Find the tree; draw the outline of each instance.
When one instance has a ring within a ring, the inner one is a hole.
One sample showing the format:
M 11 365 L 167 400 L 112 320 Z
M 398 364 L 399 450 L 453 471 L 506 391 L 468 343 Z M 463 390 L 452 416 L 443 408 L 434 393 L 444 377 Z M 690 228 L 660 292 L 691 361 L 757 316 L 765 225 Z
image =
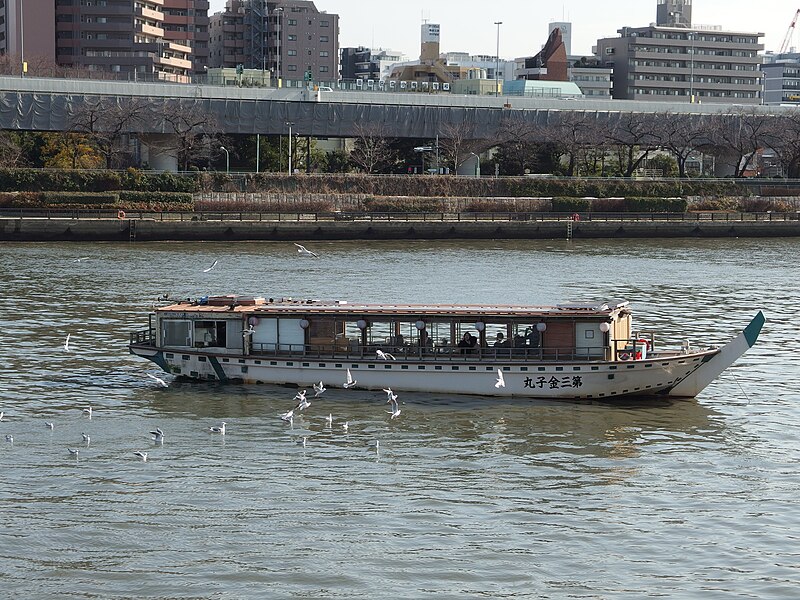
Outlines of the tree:
M 19 135 L 12 132 L 4 131 L 0 133 L 0 168 L 13 168 L 18 166 L 23 158 L 23 148 L 19 139 Z
M 129 148 L 124 145 L 124 141 L 131 132 L 139 129 L 145 118 L 148 106 L 145 100 L 138 98 L 115 98 L 108 97 L 96 100 L 86 98 L 74 108 L 69 120 L 71 131 L 89 136 L 93 141 L 97 149 L 104 158 L 106 169 L 122 166 L 120 158 L 129 153 Z
M 187 172 L 191 164 L 196 163 L 209 162 L 220 153 L 219 138 L 221 134 L 221 129 L 214 115 L 198 100 L 165 99 L 160 108 L 160 116 L 164 132 L 168 135 L 168 139 L 155 144 L 163 150 L 174 152 L 182 169 Z
M 473 154 L 478 154 L 493 146 L 497 140 L 488 140 L 475 137 L 475 111 L 465 119 L 456 123 L 444 123 L 439 128 L 439 146 L 440 160 L 455 173 L 464 162 Z
M 363 171 L 370 174 L 389 166 L 396 159 L 391 146 L 391 141 L 386 134 L 386 128 L 381 124 L 358 124 L 356 128 L 356 137 L 354 147 L 350 154 L 350 159 Z
M 595 118 L 584 112 L 571 111 L 569 112 L 561 112 L 556 121 L 547 125 L 542 133 L 543 139 L 549 142 L 557 155 L 566 159 L 566 175 L 571 176 L 580 175 L 580 167 L 588 162 L 585 158 L 586 150 L 590 149 L 594 152 L 602 152 L 601 157 L 604 157 L 606 135 L 602 133 Z
M 646 114 L 630 112 L 621 114 L 611 123 L 606 135 L 607 141 L 616 147 L 619 161 L 620 172 L 625 177 L 631 177 L 651 151 L 658 149 L 658 141 L 654 133 L 654 124 L 652 116 Z
M 793 178 L 800 177 L 800 113 L 796 111 L 778 118 L 770 129 L 769 142 L 770 146 L 776 152 L 786 177 Z
M 686 163 L 692 153 L 709 141 L 703 117 L 694 115 L 683 115 L 666 112 L 653 115 L 652 122 L 654 135 L 660 147 L 667 151 L 674 157 L 677 164 L 678 176 L 682 178 L 687 177 Z
M 44 166 L 50 168 L 73 169 L 93 169 L 100 168 L 103 163 L 103 158 L 92 144 L 89 137 L 81 134 L 67 133 L 45 134 L 45 144 L 42 149 L 42 153 L 44 160 Z
M 752 166 L 754 157 L 759 150 L 768 146 L 777 123 L 776 118 L 759 112 L 755 108 L 741 109 L 731 114 L 718 114 L 713 116 L 709 123 L 709 138 L 723 160 L 728 160 L 733 168 L 735 177 L 743 177 L 746 171 Z

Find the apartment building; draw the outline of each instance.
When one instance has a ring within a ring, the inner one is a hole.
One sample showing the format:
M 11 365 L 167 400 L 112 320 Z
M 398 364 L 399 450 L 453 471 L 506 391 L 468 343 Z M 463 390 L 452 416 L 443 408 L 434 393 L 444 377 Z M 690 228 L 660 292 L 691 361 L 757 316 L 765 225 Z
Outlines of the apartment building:
M 613 99 L 664 101 L 710 102 L 748 104 L 760 104 L 762 99 L 761 51 L 764 45 L 759 42 L 764 33 L 725 31 L 718 27 L 676 27 L 652 25 L 638 28 L 626 27 L 619 30 L 620 37 L 599 39 L 597 43 L 596 54 L 601 65 L 613 69 Z
M 227 68 L 242 65 L 244 69 L 256 69 L 269 70 L 277 79 L 302 82 L 308 78 L 316 82 L 335 82 L 339 76 L 339 15 L 319 11 L 313 1 L 306 0 L 227 0 L 225 11 L 210 16 L 209 66 Z
M 783 104 L 790 104 L 800 106 L 800 53 L 792 52 L 768 56 L 769 60 L 761 67 L 764 74 L 764 104 L 778 105 Z
M 163 12 L 164 16 L 163 25 L 165 39 L 191 48 L 192 71 L 199 76 L 205 73 L 209 65 L 209 0 L 164 0 Z
M 383 80 L 388 78 L 392 65 L 408 60 L 402 53 L 383 49 L 375 50 L 362 46 L 342 48 L 340 52 L 340 71 L 341 79 L 346 81 L 355 80 Z
M 191 48 L 180 41 L 171 41 L 165 36 L 164 23 L 165 19 L 164 10 L 165 0 L 59 0 L 55 0 L 56 62 L 60 65 L 87 69 L 93 71 L 108 71 L 127 75 L 131 79 L 142 77 L 182 82 L 189 81 L 192 66 L 190 58 Z

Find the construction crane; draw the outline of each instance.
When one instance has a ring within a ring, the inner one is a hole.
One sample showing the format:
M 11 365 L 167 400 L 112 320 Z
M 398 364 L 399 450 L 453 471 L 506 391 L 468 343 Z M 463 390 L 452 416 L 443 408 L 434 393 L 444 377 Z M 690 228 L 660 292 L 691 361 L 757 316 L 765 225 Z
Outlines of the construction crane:
M 789 49 L 789 45 L 797 22 L 800 15 L 800 9 L 797 9 L 793 19 L 787 31 L 784 39 L 779 51 L 779 54 L 783 54 Z

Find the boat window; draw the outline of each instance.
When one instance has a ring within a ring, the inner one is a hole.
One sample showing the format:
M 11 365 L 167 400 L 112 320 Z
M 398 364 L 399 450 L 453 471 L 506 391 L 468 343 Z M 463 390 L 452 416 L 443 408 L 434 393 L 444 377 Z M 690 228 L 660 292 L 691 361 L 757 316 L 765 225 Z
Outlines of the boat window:
M 162 323 L 162 329 L 163 345 L 168 346 L 176 346 L 191 347 L 192 343 L 191 332 L 191 321 L 185 320 L 164 320 Z
M 194 321 L 194 346 L 199 348 L 206 347 L 218 347 L 223 348 L 226 346 L 227 332 L 226 321 Z

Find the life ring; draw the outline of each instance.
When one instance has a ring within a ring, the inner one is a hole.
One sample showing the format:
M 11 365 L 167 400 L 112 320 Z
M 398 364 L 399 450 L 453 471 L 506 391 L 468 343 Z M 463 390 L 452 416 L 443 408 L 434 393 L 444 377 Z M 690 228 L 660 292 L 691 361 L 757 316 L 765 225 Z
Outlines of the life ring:
M 649 351 L 650 345 L 649 341 L 645 339 L 637 339 L 635 344 L 641 344 L 641 350 L 636 352 L 636 359 L 641 360 L 646 358 Z
M 621 361 L 626 361 L 631 360 L 631 353 L 629 352 L 620 352 L 618 356 Z
M 119 219 L 125 219 L 126 217 L 126 215 L 124 211 L 122 210 L 118 210 L 117 217 Z

